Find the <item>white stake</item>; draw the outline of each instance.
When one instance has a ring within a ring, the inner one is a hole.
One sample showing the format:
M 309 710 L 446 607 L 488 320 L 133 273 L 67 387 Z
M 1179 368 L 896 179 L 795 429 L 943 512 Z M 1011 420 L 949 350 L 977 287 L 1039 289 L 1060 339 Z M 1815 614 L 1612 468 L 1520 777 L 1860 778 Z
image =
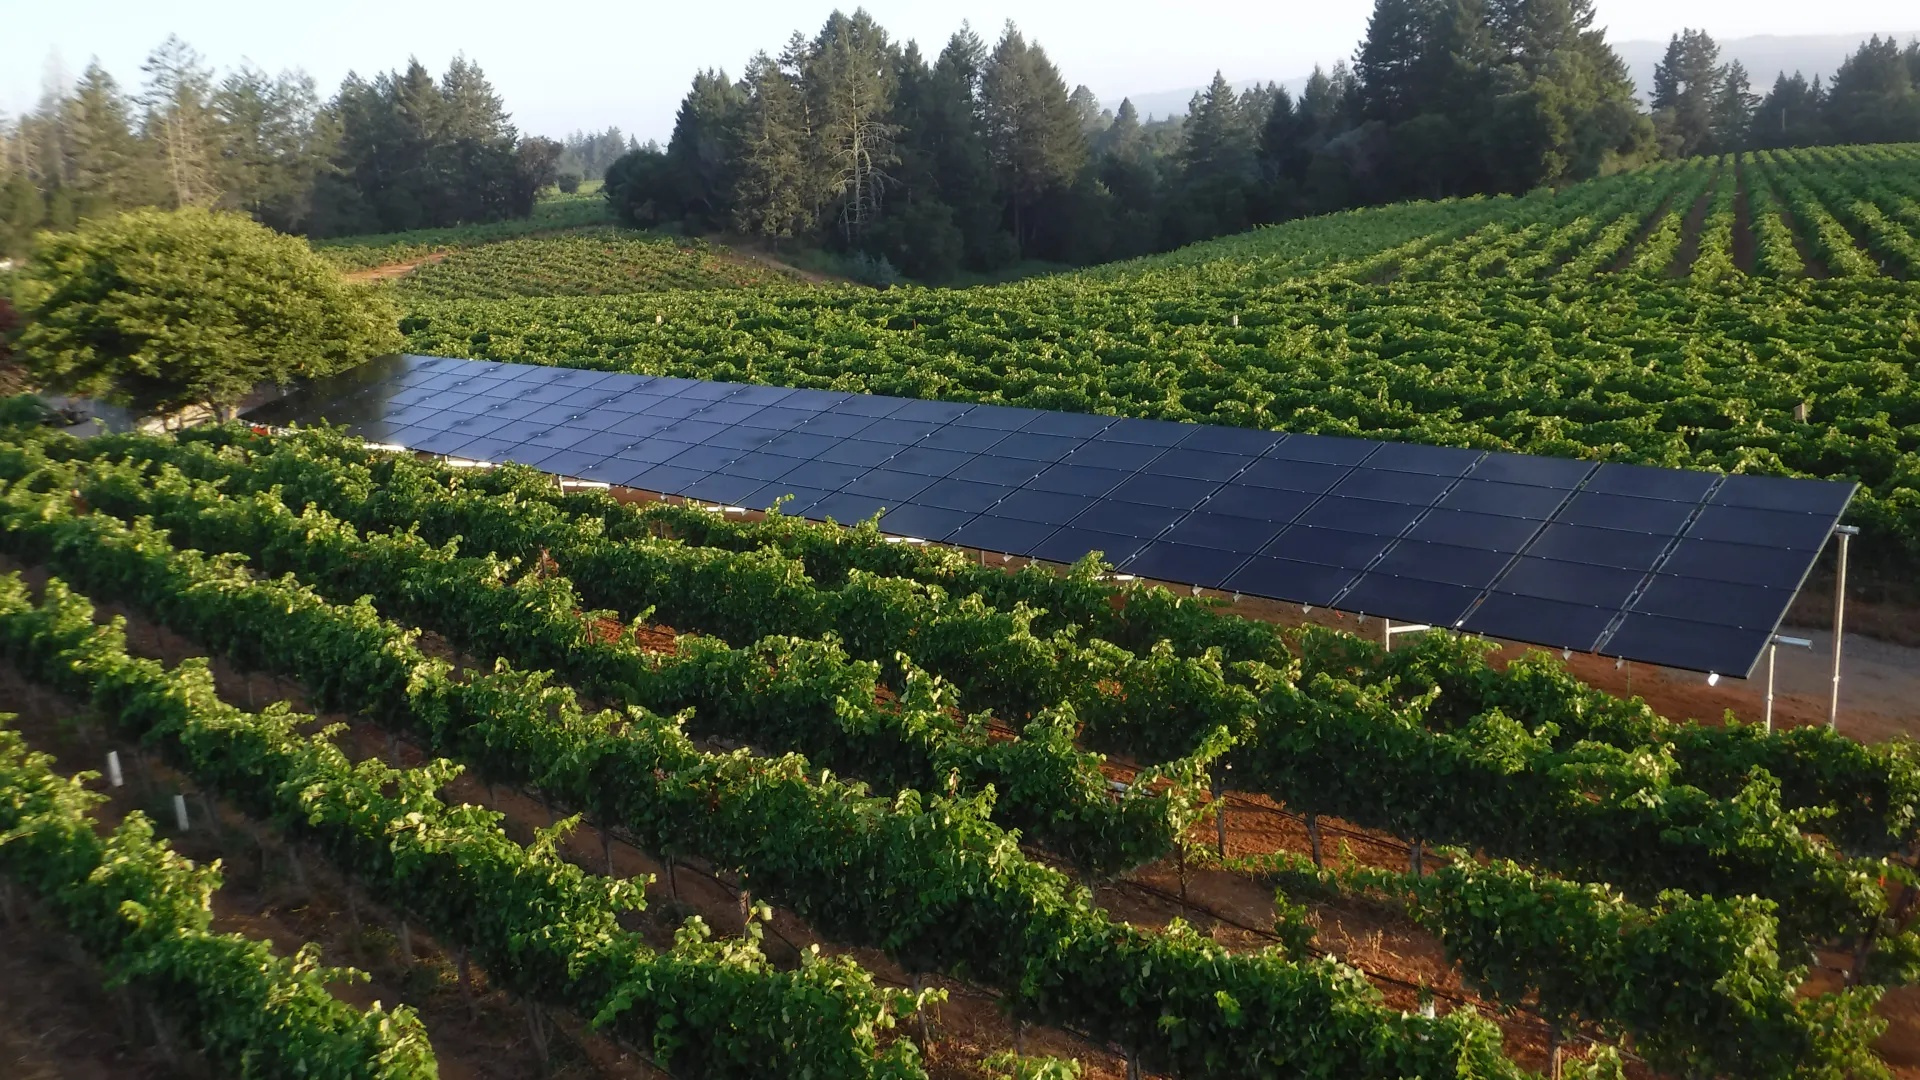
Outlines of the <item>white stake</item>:
M 107 775 L 110 785 L 116 789 L 125 785 L 121 766 L 117 751 L 109 751 L 107 755 Z
M 175 794 L 172 801 L 178 829 L 183 832 L 189 831 L 190 826 L 186 801 L 182 794 Z

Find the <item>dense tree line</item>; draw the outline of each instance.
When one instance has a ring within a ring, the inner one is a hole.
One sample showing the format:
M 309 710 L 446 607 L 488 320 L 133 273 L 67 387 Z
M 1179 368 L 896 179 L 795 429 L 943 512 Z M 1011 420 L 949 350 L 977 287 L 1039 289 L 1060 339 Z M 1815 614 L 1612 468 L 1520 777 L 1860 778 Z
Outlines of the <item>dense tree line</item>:
M 1691 29 L 1674 36 L 1656 73 L 1652 109 L 1663 150 L 1673 156 L 1820 145 L 1920 141 L 1920 41 L 1901 47 L 1895 39 L 1874 36 L 1843 62 L 1829 83 L 1781 72 L 1764 98 L 1753 92 L 1748 73 L 1739 62 L 1721 64 L 1718 44 L 1704 31 Z
M 730 229 L 779 241 L 793 237 L 886 258 L 908 275 L 938 280 L 964 268 L 987 272 L 1024 258 L 1084 263 L 1133 255 L 1293 216 L 1404 198 L 1510 191 L 1578 180 L 1643 160 L 1656 151 L 1652 125 L 1636 105 L 1627 71 L 1592 24 L 1590 0 L 1380 0 L 1354 64 L 1316 72 L 1297 99 L 1274 84 L 1237 91 L 1219 76 L 1173 124 L 1144 124 L 1130 102 L 1105 113 L 1086 87 L 1070 89 L 1043 49 L 1009 24 L 992 48 L 965 27 L 929 60 L 914 42 L 896 43 L 866 12 L 835 13 L 812 39 L 796 34 L 778 55 L 757 54 L 737 81 L 716 70 L 696 75 L 666 149 L 629 152 L 608 173 L 608 198 L 636 225 L 678 220 L 695 229 Z
M 574 131 L 560 140 L 560 153 L 556 163 L 558 182 L 562 191 L 575 190 L 581 180 L 601 178 L 612 163 L 625 153 L 638 149 L 640 145 L 636 139 L 623 133 L 619 127 L 611 126 L 601 132 Z
M 0 253 L 20 254 L 40 228 L 65 229 L 84 219 L 135 207 L 238 209 L 281 231 L 321 236 L 448 225 L 529 214 L 536 190 L 551 180 L 561 146 L 547 139 L 521 137 L 478 65 L 457 57 L 437 81 L 418 61 L 370 80 L 350 74 L 331 100 L 322 101 L 311 78 L 300 71 L 273 75 L 245 65 L 221 77 L 187 44 L 170 37 L 143 64 L 143 86 L 131 94 L 96 62 L 71 84 L 53 80 L 36 108 L 11 122 L 0 117 Z

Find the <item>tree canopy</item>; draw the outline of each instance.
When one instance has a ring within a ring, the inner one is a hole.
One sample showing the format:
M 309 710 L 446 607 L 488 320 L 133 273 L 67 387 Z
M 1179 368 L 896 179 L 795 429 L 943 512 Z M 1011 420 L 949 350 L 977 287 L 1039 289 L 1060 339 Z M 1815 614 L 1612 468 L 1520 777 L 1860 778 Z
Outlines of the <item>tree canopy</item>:
M 13 342 L 27 368 L 46 389 L 109 400 L 155 414 L 203 403 L 223 415 L 258 384 L 330 374 L 400 347 L 396 313 L 382 297 L 347 282 L 300 239 L 277 233 L 238 213 L 190 208 L 172 211 L 145 210 L 91 220 L 72 231 L 45 235 L 14 285 L 24 325 Z

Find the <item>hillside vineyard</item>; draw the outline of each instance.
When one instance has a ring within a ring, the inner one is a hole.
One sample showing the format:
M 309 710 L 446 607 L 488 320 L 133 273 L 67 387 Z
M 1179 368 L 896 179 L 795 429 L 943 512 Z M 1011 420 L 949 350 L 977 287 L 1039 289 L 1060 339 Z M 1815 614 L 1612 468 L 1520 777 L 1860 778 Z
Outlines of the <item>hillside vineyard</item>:
M 413 300 L 405 326 L 414 352 L 1173 419 L 1709 469 L 1861 480 L 1851 518 L 1865 529 L 1864 558 L 1920 558 L 1919 417 L 1910 372 L 1920 350 L 1920 146 L 1767 151 L 1667 163 L 1548 194 L 1390 207 L 1306 220 L 1094 270 L 978 289 L 684 291 L 587 298 L 540 296 L 503 300 Z

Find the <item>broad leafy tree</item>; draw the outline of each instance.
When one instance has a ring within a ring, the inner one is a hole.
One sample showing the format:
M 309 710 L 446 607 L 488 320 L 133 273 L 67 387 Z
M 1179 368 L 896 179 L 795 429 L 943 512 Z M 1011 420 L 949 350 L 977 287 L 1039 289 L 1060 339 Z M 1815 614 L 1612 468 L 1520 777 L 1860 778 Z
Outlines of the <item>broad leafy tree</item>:
M 75 231 L 45 235 L 15 285 L 24 325 L 15 342 L 22 361 L 46 389 L 122 402 L 144 412 L 170 412 L 191 405 L 206 405 L 223 416 L 259 383 L 323 376 L 400 347 L 396 315 L 384 298 L 347 282 L 301 240 L 274 232 L 239 214 L 190 208 L 177 211 L 141 211 L 85 222 Z

